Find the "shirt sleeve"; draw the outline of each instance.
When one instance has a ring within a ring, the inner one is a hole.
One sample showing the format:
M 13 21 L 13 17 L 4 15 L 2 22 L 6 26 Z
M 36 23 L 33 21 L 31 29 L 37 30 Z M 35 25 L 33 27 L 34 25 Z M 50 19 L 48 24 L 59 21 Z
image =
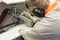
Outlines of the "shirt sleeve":
M 24 33 L 21 33 L 23 37 L 25 40 L 54 40 L 55 39 L 55 33 L 54 32 L 55 29 L 54 29 L 55 26 L 54 26 L 54 23 L 60 19 L 60 16 L 59 16 L 60 14 L 57 14 L 55 11 L 54 13 L 52 12 L 52 13 L 50 13 L 49 15 L 46 15 L 47 16 L 41 19 L 40 21 L 39 21 L 34 26 L 33 28 L 30 29 L 29 31 L 25 31 Z M 53 14 L 52 13 L 53 13 Z M 56 31 L 55 32 L 56 32 Z
M 47 19 L 44 18 L 44 19 L 43 19 L 35 24 L 35 26 L 28 31 L 26 31 L 24 33 L 21 33 L 22 35 L 25 38 L 25 40 L 52 40 L 53 39 L 53 31 L 51 27 L 49 27 L 51 25 L 52 22 L 50 22 L 50 20 L 52 20 L 53 19 L 47 18 Z M 49 19 L 47 20 L 47 19 Z M 49 20 L 49 21 L 48 20 Z

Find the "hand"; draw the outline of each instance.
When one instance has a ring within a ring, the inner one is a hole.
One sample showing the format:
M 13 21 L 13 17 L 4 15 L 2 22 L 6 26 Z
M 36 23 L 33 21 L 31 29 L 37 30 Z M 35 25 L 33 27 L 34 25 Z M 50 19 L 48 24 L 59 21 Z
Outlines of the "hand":
M 35 19 L 34 17 L 32 21 L 34 22 L 32 23 L 34 23 L 38 22 L 37 21 L 36 17 Z
M 24 32 L 24 30 L 22 29 L 20 29 L 19 32 Z

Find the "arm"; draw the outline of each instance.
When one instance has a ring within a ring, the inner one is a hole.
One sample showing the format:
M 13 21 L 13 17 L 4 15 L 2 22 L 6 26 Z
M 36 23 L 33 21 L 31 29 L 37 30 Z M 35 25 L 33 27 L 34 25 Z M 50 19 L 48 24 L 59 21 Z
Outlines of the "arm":
M 27 31 L 24 30 L 24 28 L 22 32 L 21 30 L 21 34 L 25 39 L 26 40 L 52 40 L 53 36 L 53 31 L 51 27 L 49 27 L 53 22 L 52 23 L 53 19 L 49 18 L 45 18 L 40 21 L 36 23 L 34 27 Z
M 23 37 L 27 40 L 58 40 L 59 39 L 60 40 L 60 30 L 59 32 L 60 28 L 60 11 L 54 11 L 50 12 L 50 13 L 46 15 L 46 17 L 42 19 L 38 22 L 35 24 L 35 26 L 28 31 L 26 31 L 23 29 L 25 31 L 20 32 Z M 58 36 L 58 37 L 57 38 L 57 36 Z
M 32 25 L 32 21 L 33 17 L 28 13 L 30 12 L 22 12 L 24 13 L 20 13 L 22 14 L 18 17 L 24 21 L 25 25 L 30 26 Z

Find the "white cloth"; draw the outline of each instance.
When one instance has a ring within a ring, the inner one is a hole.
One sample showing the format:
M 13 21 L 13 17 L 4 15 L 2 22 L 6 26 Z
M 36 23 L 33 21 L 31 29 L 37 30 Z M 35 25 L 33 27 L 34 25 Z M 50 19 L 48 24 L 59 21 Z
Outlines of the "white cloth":
M 25 2 L 25 0 L 3 0 L 1 1 L 7 4 L 13 4 Z

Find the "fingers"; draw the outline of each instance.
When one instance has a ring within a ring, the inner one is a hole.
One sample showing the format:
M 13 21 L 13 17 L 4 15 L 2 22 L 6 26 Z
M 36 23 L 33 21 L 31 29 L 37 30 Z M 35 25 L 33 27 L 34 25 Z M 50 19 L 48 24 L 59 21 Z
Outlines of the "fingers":
M 34 23 L 38 22 L 37 21 L 36 17 L 35 19 L 34 17 L 32 21 L 34 22 L 32 23 Z
M 20 28 L 19 32 L 23 32 L 25 30 L 21 29 Z

